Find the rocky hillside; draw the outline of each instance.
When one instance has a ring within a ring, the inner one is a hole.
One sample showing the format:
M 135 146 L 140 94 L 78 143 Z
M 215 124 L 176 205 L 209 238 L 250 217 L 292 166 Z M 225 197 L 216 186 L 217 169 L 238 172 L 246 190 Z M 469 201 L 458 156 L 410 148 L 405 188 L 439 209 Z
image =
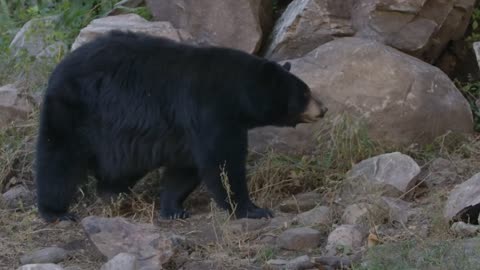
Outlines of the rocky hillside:
M 480 241 L 480 77 L 477 58 L 480 59 L 480 11 L 475 0 L 177 0 L 166 1 L 144 0 L 76 0 L 0 0 L 0 229 L 0 269 L 145 269 L 478 269 Z M 211 203 L 203 187 L 187 200 L 193 217 L 180 221 L 158 219 L 158 196 L 162 180 L 162 169 L 151 173 L 129 194 L 108 202 L 95 196 L 94 177 L 79 189 L 73 209 L 82 221 L 46 224 L 39 219 L 35 203 L 36 192 L 33 182 L 33 157 L 41 98 L 51 71 L 63 57 L 83 44 L 112 29 L 121 29 L 146 33 L 200 46 L 224 46 L 238 49 L 283 63 L 288 60 L 292 65 L 291 71 L 303 79 L 329 108 L 328 119 L 316 124 L 303 124 L 295 129 L 267 127 L 250 131 L 248 174 L 251 193 L 259 205 L 275 209 L 275 218 L 268 220 L 234 220 Z

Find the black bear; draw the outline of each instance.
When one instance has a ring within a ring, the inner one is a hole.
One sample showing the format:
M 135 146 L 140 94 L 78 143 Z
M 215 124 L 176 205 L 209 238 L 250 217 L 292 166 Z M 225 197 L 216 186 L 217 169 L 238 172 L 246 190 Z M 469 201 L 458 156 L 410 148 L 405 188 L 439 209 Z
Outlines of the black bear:
M 269 125 L 289 126 L 316 121 L 326 113 L 326 108 L 312 96 L 309 87 L 301 80 L 289 72 L 290 64 L 281 65 L 238 50 L 216 47 L 199 47 L 143 34 L 119 31 L 112 31 L 77 49 L 64 58 L 52 72 L 42 104 L 36 154 L 36 180 L 39 214 L 48 222 L 76 218 L 68 209 L 79 184 L 92 172 L 97 181 L 98 192 L 114 193 L 127 192 L 135 183 L 149 172 L 160 167 L 165 167 L 164 191 L 161 196 L 160 215 L 165 218 L 186 218 L 190 215 L 182 206 L 183 201 L 202 181 L 219 206 L 230 211 L 237 217 L 260 218 L 272 216 L 271 210 L 257 207 L 249 197 L 246 179 L 247 131 L 252 128 Z M 227 200 L 227 192 L 221 180 L 222 168 L 227 175 L 234 207 Z

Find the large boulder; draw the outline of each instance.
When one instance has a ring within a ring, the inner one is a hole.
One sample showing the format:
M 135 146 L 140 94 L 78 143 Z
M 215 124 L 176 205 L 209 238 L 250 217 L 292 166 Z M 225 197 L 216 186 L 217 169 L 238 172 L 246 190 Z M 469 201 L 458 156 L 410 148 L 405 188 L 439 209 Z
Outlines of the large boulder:
M 346 0 L 342 1 L 334 0 L 294 0 L 288 7 L 276 23 L 267 47 L 266 53 L 266 57 L 277 60 L 300 57 L 319 46 L 339 36 L 350 36 L 355 33 L 352 27 L 350 17 L 352 6 L 352 0 Z
M 129 14 L 105 17 L 93 20 L 89 25 L 82 29 L 73 44 L 71 49 L 74 50 L 80 46 L 94 39 L 100 35 L 112 30 L 128 30 L 128 31 L 144 33 L 154 36 L 163 37 L 177 41 L 192 42 L 192 37 L 187 32 L 175 28 L 168 22 L 150 22 L 138 15 L 133 13 Z
M 409 54 L 422 59 L 432 64 L 440 55 L 450 41 L 462 39 L 467 28 L 474 8 L 475 0 L 381 0 L 360 0 L 355 2 L 352 14 L 353 23 L 357 32 L 356 36 L 375 40 L 389 45 Z
M 292 64 L 291 71 L 305 81 L 311 88 L 314 94 L 320 98 L 330 110 L 326 115 L 334 116 L 345 112 L 355 116 L 364 121 L 370 137 L 379 141 L 396 145 L 422 144 L 431 142 L 435 138 L 449 131 L 469 133 L 473 131 L 473 119 L 469 104 L 449 78 L 439 69 L 395 49 L 374 41 L 351 37 L 346 37 L 332 41 L 321 46 L 301 58 L 290 60 Z M 315 131 L 321 127 L 323 121 L 313 124 L 302 124 L 294 128 L 284 128 L 266 127 L 253 130 L 250 134 L 251 151 L 263 151 L 271 146 L 283 150 L 303 151 L 313 147 Z
M 19 30 L 13 39 L 9 47 L 14 52 L 12 53 L 17 54 L 22 50 L 26 51 L 30 55 L 35 56 L 41 53 L 51 42 L 51 40 L 48 40 L 49 36 L 54 30 L 57 24 L 60 20 L 60 16 L 46 16 L 48 17 L 36 18 L 31 20 L 24 24 L 22 28 Z
M 193 35 L 199 44 L 219 45 L 243 50 L 250 53 L 258 51 L 261 45 L 263 37 L 267 35 L 272 24 L 272 0 L 213 0 L 207 1 L 187 0 L 165 1 L 147 0 L 147 5 L 150 9 L 155 19 L 159 21 L 170 21 L 175 27 L 186 30 Z

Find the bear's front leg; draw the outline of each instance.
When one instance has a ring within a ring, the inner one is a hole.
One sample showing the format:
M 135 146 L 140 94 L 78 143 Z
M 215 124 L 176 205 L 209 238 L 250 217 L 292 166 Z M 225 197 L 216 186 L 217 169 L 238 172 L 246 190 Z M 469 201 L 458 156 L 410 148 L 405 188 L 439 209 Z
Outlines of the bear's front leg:
M 260 208 L 251 201 L 248 190 L 246 176 L 247 135 L 246 131 L 237 131 L 229 130 L 204 139 L 199 142 L 195 148 L 194 155 L 199 171 L 200 176 L 218 205 L 224 209 L 228 209 L 237 218 L 269 218 L 274 216 L 269 209 Z

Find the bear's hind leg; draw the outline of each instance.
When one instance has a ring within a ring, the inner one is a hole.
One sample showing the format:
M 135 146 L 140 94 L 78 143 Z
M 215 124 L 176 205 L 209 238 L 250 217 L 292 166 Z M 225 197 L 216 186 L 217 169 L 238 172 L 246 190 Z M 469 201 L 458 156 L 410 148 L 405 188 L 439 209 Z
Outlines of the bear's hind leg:
M 163 184 L 164 191 L 163 189 L 161 196 L 161 202 L 160 217 L 167 219 L 184 219 L 190 217 L 190 213 L 183 208 L 183 202 L 188 196 L 200 183 L 200 179 L 198 176 L 196 169 L 188 168 L 172 168 L 170 167 L 165 169 Z

